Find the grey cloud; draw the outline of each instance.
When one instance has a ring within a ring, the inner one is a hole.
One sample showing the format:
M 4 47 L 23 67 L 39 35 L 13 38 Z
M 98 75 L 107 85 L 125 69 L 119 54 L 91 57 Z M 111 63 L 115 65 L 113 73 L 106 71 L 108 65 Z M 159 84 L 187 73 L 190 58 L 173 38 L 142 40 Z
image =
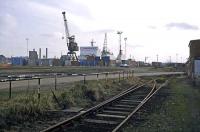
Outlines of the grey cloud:
M 191 25 L 187 23 L 170 23 L 166 25 L 167 29 L 178 28 L 178 29 L 189 30 L 198 30 L 199 28 L 199 27 L 195 25 Z
M 92 16 L 90 12 L 86 6 L 77 2 L 76 2 L 72 0 L 61 0 L 57 1 L 51 0 L 53 1 L 45 0 L 36 0 L 38 3 L 50 6 L 56 8 L 60 10 L 66 10 L 64 11 L 69 12 L 75 15 L 77 15 L 83 17 L 90 18 L 88 19 L 92 18 Z
M 158 27 L 154 26 L 150 25 L 152 26 L 148 26 L 148 28 L 153 29 L 158 29 L 156 28 Z
M 0 15 L 0 19 L 1 17 L 0 22 L 0 30 L 1 28 L 0 33 L 3 37 L 3 35 L 10 35 L 8 34 L 12 33 L 12 31 L 16 28 L 17 24 L 17 22 L 14 16 L 11 15 L 7 13 L 6 14 Z
M 50 37 L 54 37 L 54 35 L 50 33 L 42 33 L 44 34 L 40 34 L 40 36 L 50 38 Z
M 40 34 L 41 37 L 54 38 L 60 38 L 64 35 L 60 32 L 54 32 L 50 33 L 44 33 Z

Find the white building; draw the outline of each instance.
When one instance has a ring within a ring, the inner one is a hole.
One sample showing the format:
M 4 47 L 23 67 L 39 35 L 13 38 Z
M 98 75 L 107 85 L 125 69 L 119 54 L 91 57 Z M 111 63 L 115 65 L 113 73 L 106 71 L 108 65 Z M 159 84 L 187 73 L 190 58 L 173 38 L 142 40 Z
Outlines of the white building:
M 99 48 L 96 46 L 87 46 L 85 47 L 80 47 L 80 56 L 101 56 L 101 52 Z

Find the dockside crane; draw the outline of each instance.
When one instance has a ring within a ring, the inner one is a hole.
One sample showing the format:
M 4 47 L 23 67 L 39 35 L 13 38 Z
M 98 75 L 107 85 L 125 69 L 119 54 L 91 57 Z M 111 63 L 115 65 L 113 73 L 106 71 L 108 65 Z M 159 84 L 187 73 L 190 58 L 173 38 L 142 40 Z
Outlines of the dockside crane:
M 71 57 L 68 57 L 71 59 L 69 60 L 78 61 L 78 58 L 75 51 L 78 51 L 79 49 L 78 45 L 75 41 L 75 36 L 73 35 L 70 36 L 69 30 L 68 27 L 67 20 L 65 14 L 65 12 L 62 12 L 64 21 L 65 30 L 66 38 L 65 36 L 66 40 L 68 49 L 68 51 L 67 55 Z

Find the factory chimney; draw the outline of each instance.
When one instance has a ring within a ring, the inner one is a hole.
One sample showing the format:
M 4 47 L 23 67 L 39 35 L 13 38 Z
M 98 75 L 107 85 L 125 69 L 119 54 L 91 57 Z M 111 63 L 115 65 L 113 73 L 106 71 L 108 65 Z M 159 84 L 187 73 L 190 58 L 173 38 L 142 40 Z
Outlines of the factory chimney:
M 48 57 L 48 48 L 46 48 L 46 60 Z
M 41 59 L 41 48 L 39 48 L 39 59 Z

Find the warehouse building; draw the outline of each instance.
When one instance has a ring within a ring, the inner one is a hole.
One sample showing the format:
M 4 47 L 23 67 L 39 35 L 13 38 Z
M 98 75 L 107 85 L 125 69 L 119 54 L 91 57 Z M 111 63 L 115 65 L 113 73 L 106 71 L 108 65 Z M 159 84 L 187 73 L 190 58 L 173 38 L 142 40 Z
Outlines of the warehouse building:
M 0 55 L 0 64 L 5 64 L 6 62 L 6 57 L 4 55 Z
M 186 64 L 187 66 L 187 72 L 188 76 L 192 79 L 194 84 L 196 84 L 196 81 L 197 83 L 200 77 L 200 39 L 196 40 L 191 40 L 189 44 L 189 58 Z

